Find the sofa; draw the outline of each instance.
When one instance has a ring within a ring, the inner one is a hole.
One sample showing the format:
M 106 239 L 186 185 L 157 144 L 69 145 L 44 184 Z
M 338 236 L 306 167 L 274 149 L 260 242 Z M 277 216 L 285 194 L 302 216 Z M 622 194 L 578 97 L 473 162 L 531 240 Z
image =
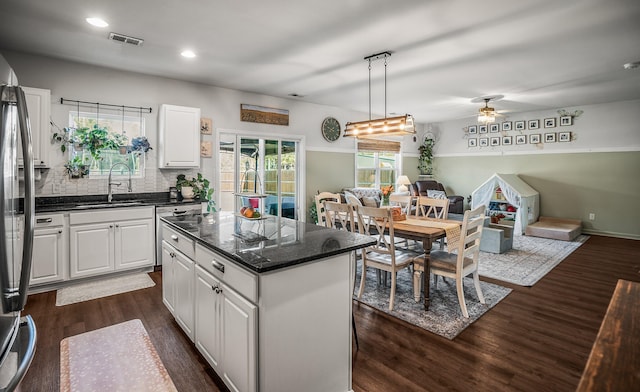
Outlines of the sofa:
M 375 207 L 379 207 L 382 199 L 382 190 L 375 188 L 353 187 L 355 188 L 344 188 L 341 193 L 342 201 L 344 203 L 346 203 L 346 199 L 344 197 L 344 192 L 349 192 L 356 196 L 361 202 L 365 206 Z
M 464 214 L 464 197 L 455 195 L 451 196 L 447 195 L 446 194 L 444 187 L 442 184 L 434 180 L 420 180 L 410 185 L 409 189 L 411 196 L 428 196 L 428 192 L 429 190 L 445 192 L 447 199 L 449 199 L 449 214 Z

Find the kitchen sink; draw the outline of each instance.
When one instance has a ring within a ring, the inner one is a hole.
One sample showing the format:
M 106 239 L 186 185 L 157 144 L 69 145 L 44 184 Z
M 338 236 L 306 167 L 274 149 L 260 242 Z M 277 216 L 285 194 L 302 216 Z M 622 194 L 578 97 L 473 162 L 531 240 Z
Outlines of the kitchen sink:
M 120 201 L 118 202 L 107 203 L 89 204 L 82 204 L 73 208 L 77 210 L 86 209 L 108 208 L 125 207 L 140 205 L 145 204 L 140 201 Z

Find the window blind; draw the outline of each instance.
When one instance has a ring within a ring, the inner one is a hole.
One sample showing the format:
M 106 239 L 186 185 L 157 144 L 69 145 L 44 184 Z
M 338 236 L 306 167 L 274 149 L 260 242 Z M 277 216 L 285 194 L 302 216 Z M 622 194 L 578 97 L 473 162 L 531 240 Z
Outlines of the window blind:
M 360 152 L 364 151 L 375 152 L 384 152 L 399 153 L 401 144 L 397 141 L 379 140 L 375 140 L 362 140 L 358 141 L 358 151 Z

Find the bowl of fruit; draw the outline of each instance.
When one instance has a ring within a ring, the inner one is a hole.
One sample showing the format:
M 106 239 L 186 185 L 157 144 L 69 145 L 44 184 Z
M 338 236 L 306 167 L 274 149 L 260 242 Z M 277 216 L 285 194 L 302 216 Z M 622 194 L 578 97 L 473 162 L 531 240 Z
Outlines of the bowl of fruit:
M 240 215 L 248 219 L 257 219 L 261 218 L 261 214 L 251 206 L 245 206 L 240 209 Z

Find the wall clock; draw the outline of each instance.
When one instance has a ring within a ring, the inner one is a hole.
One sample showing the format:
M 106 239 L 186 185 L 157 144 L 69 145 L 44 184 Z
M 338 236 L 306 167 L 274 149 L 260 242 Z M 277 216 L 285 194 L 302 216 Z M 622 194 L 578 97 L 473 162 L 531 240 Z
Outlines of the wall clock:
M 339 139 L 341 133 L 341 129 L 340 124 L 337 119 L 332 117 L 328 117 L 323 120 L 321 128 L 322 134 L 325 139 L 330 142 L 335 141 Z

